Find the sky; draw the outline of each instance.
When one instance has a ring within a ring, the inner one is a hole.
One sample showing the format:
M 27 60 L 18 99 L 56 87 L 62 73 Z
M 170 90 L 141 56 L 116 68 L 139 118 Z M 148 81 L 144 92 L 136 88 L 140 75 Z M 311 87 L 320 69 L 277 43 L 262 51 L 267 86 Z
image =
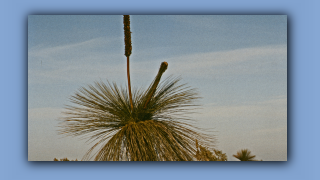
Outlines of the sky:
M 197 90 L 202 98 L 198 102 L 202 107 L 191 117 L 196 120 L 198 126 L 208 129 L 212 136 L 216 136 L 217 140 L 215 147 L 228 155 L 228 160 L 232 161 L 237 160 L 231 156 L 241 149 L 248 148 L 257 158 L 266 161 L 287 161 L 287 15 L 281 15 L 202 15 L 178 16 L 134 15 L 131 18 L 132 53 L 130 60 L 131 86 L 136 87 L 147 87 L 156 75 L 161 62 L 168 61 L 168 70 L 163 74 L 163 79 L 171 75 L 182 77 L 182 83 L 186 83 Z M 28 15 L 28 161 L 50 161 L 56 158 L 80 159 L 92 145 L 77 137 L 65 137 L 58 134 L 58 122 L 66 105 L 71 105 L 69 99 L 79 88 L 101 80 L 115 82 L 119 85 L 125 86 L 127 82 L 126 78 L 126 58 L 124 54 L 123 25 L 122 16 L 100 15 L 83 16 L 77 15 Z

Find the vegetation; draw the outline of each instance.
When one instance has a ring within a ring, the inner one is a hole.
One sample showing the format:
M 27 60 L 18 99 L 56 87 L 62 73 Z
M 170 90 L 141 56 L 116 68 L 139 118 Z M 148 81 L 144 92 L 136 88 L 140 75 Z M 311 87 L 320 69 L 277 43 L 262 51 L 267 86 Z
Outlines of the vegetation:
M 129 58 L 132 52 L 131 38 L 130 23 L 130 16 L 128 15 L 124 15 L 123 19 L 124 27 L 124 32 L 125 50 L 125 55 L 127 58 L 127 70 L 128 88 L 129 96 L 131 108 L 132 111 L 133 109 L 132 95 L 131 88 L 130 73 L 129 62 Z
M 236 155 L 233 155 L 233 156 L 241 161 L 258 161 L 253 158 L 257 157 L 255 155 L 251 155 L 251 151 L 247 149 L 242 149 L 238 151 Z
M 196 149 L 195 160 L 198 161 L 227 161 L 227 155 L 221 151 L 215 149 L 214 148 L 212 153 L 207 147 L 202 146 L 198 144 L 197 139 L 196 142 Z M 255 155 L 251 155 L 251 151 L 250 151 L 247 149 L 243 149 L 239 151 L 238 151 L 236 155 L 232 155 L 241 161 L 259 161 L 254 159 L 255 157 Z M 78 161 L 77 159 L 75 160 L 68 160 L 68 158 L 64 158 L 59 160 L 62 161 Z M 54 158 L 54 161 L 59 161 L 57 158 Z
M 95 84 L 80 88 L 70 99 L 72 106 L 66 106 L 65 116 L 62 120 L 59 132 L 68 136 L 80 136 L 86 138 L 90 141 L 95 143 L 87 152 L 82 160 L 109 161 L 188 161 L 196 160 L 199 161 L 227 161 L 227 157 L 224 152 L 214 149 L 212 153 L 205 145 L 211 145 L 214 139 L 200 132 L 200 129 L 192 125 L 192 121 L 185 116 L 196 106 L 194 103 L 199 97 L 195 90 L 180 83 L 180 78 L 175 78 L 171 76 L 160 83 L 161 77 L 168 67 L 168 62 L 162 62 L 157 75 L 146 90 L 136 89 L 132 93 L 131 88 L 129 62 L 129 58 L 132 52 L 130 25 L 130 16 L 125 14 L 123 19 L 124 27 L 125 55 L 127 58 L 127 71 L 128 89 L 119 87 L 114 83 L 95 82 Z M 245 149 L 237 152 L 234 156 L 242 161 L 254 161 L 255 156 L 251 155 L 249 150 Z M 61 161 L 71 161 L 66 158 L 59 160 Z M 59 161 L 57 158 L 53 161 Z
M 62 158 L 64 159 L 60 159 L 60 161 L 78 161 L 77 159 L 75 160 L 70 160 L 67 158 Z M 54 161 L 59 161 L 57 158 L 54 158 Z
M 214 153 L 213 153 L 207 148 L 200 145 L 199 146 L 197 141 L 196 143 L 196 147 L 197 149 L 196 156 L 195 156 L 197 161 L 227 161 L 227 155 L 221 151 L 214 149 L 213 150 Z
M 114 84 L 95 83 L 95 86 L 89 86 L 89 88 L 82 88 L 71 98 L 71 102 L 81 106 L 69 106 L 66 113 L 67 117 L 64 120 L 62 126 L 61 133 L 74 136 L 83 135 L 93 140 L 100 139 L 87 153 L 83 160 L 91 159 L 89 155 L 96 147 L 100 146 L 94 160 L 99 161 L 118 161 L 122 160 L 141 161 L 163 161 L 192 160 L 196 152 L 195 143 L 196 139 L 200 139 L 201 144 L 205 144 L 210 138 L 196 131 L 196 128 L 186 123 L 189 119 L 178 116 L 182 113 L 187 113 L 188 107 L 192 106 L 192 101 L 198 98 L 194 90 L 186 87 L 178 83 L 180 79 L 170 77 L 158 86 L 154 94 L 145 108 L 149 93 L 152 89 L 154 82 L 146 91 L 136 90 L 133 94 L 133 111 L 130 110 L 130 102 L 125 89 L 120 89 Z
M 94 158 L 95 161 L 119 161 L 123 160 L 134 161 L 176 161 L 195 160 L 194 156 L 196 152 L 195 142 L 198 138 L 201 144 L 207 144 L 212 139 L 197 131 L 200 130 L 190 124 L 190 120 L 184 116 L 192 109 L 194 100 L 199 98 L 195 90 L 179 83 L 180 79 L 170 77 L 161 83 L 160 82 L 162 75 L 166 70 L 168 66 L 168 62 L 162 62 L 157 75 L 147 90 L 136 89 L 132 94 L 131 89 L 129 67 L 129 57 L 132 51 L 130 25 L 130 16 L 124 15 L 125 56 L 127 57 L 127 67 L 128 89 L 120 88 L 115 84 L 96 82 L 95 84 L 80 88 L 70 99 L 74 106 L 67 106 L 66 116 L 63 120 L 60 126 L 60 133 L 73 136 L 82 136 L 92 141 L 97 141 L 92 148 L 88 150 L 83 159 L 88 160 Z

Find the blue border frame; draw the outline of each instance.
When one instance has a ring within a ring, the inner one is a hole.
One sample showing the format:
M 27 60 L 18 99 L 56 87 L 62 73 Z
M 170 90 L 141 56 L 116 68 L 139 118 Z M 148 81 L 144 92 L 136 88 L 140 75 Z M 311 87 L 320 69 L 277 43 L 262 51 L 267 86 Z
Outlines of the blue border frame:
M 318 53 L 320 36 L 319 14 L 320 1 L 314 0 L 293 1 L 287 0 L 270 0 L 266 1 L 246 0 L 227 0 L 220 2 L 200 0 L 195 2 L 179 0 L 175 1 L 164 0 L 160 1 L 145 1 L 141 0 L 112 2 L 101 0 L 93 0 L 86 2 L 75 0 L 40 1 L 36 0 L 21 1 L 9 1 L 1 3 L 1 67 L 1 120 L 1 152 L 2 156 L 1 175 L 5 179 L 90 179 L 96 178 L 121 179 L 199 179 L 203 178 L 242 179 L 317 179 L 316 169 L 319 170 L 319 157 L 315 155 L 319 149 L 319 131 L 316 131 L 319 126 L 319 95 L 320 89 L 319 80 L 320 74 L 318 69 L 320 60 Z M 75 162 L 63 163 L 41 162 L 28 162 L 27 103 L 28 98 L 27 87 L 27 16 L 33 14 L 279 14 L 288 15 L 288 162 L 282 162 L 231 162 L 220 163 L 214 162 L 193 162 L 189 163 L 177 162 Z

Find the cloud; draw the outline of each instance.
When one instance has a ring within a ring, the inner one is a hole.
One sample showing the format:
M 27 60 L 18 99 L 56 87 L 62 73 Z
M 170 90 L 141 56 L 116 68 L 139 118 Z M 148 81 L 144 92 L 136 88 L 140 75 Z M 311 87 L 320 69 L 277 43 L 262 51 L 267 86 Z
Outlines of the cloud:
M 192 118 L 199 119 L 199 125 L 204 128 L 217 130 L 212 134 L 217 136 L 218 140 L 219 148 L 222 149 L 230 156 L 235 153 L 239 149 L 244 148 L 248 148 L 253 152 L 258 152 L 256 158 L 266 160 L 286 160 L 287 134 L 287 100 L 286 96 L 276 96 L 266 100 L 253 102 L 243 102 L 243 104 L 224 106 L 217 104 L 205 104 L 202 110 Z
M 286 68 L 287 52 L 287 48 L 284 44 L 279 46 L 275 46 L 252 48 L 248 48 L 225 51 L 218 52 L 196 53 L 198 54 L 187 55 L 171 58 L 166 60 L 173 71 L 179 74 L 187 74 L 190 76 L 202 76 L 206 75 L 227 74 L 233 74 L 246 73 L 244 74 L 252 73 L 250 74 L 262 72 L 261 69 L 266 68 L 269 63 L 270 66 L 270 63 L 276 64 Z M 248 64 L 242 65 L 247 62 L 249 62 Z
M 39 121 L 56 119 L 62 116 L 61 112 L 65 110 L 62 108 L 56 108 L 46 107 L 44 108 L 34 108 L 28 109 L 28 121 Z
M 181 55 L 169 58 L 158 59 L 157 62 L 146 59 L 139 62 L 134 62 L 130 64 L 132 74 L 137 74 L 142 77 L 147 76 L 150 74 L 156 74 L 161 62 L 166 61 L 169 65 L 166 74 L 180 75 L 185 78 L 209 78 L 209 79 L 227 76 L 236 76 L 244 74 L 246 75 L 263 74 L 275 74 L 280 73 L 285 75 L 287 71 L 287 45 L 275 45 L 273 46 L 259 47 L 238 49 L 225 51 L 213 52 L 197 53 L 185 55 Z
M 285 126 L 283 127 L 272 128 L 262 129 L 256 130 L 252 133 L 263 134 L 267 134 L 272 133 L 272 134 L 276 133 L 287 132 L 287 127 Z
M 50 83 L 57 82 L 61 83 L 74 82 L 82 82 L 88 80 L 96 80 L 100 77 L 106 77 L 119 74 L 125 72 L 125 61 L 121 61 L 122 54 L 113 51 L 111 47 L 119 45 L 114 43 L 120 40 L 117 38 L 97 38 L 78 43 L 53 47 L 47 47 L 39 46 L 29 49 L 28 54 L 28 84 L 37 83 Z
M 147 59 L 141 59 L 131 62 L 130 67 L 133 82 L 135 77 L 143 81 L 149 80 L 150 74 L 156 75 L 161 62 L 164 61 L 170 63 L 166 74 L 180 75 L 183 77 L 188 77 L 209 78 L 229 75 L 267 73 L 271 73 L 278 70 L 286 72 L 287 49 L 286 45 L 278 45 L 276 46 L 260 47 L 239 49 L 226 51 L 199 53 L 177 56 L 172 58 L 151 60 Z M 123 52 L 105 52 L 99 49 L 100 45 L 110 46 L 113 40 L 103 38 L 99 38 L 75 44 L 59 46 L 50 48 L 41 48 L 39 47 L 29 50 L 29 68 L 28 72 L 29 78 L 29 83 L 49 83 L 62 81 L 83 82 L 84 80 L 91 81 L 97 80 L 97 78 L 112 77 L 111 81 L 118 79 L 117 77 L 122 77 L 126 72 L 126 63 L 123 59 Z M 40 68 L 40 60 L 36 58 L 41 58 L 42 64 Z
M 100 38 L 96 38 L 81 42 L 70 44 L 63 45 L 52 47 L 44 47 L 43 45 L 39 45 L 29 49 L 28 52 L 28 56 L 31 57 L 42 57 L 46 58 L 57 54 L 65 54 L 69 52 L 82 50 L 86 51 L 91 50 L 95 48 L 106 47 L 104 46 L 109 46 L 118 41 L 119 41 L 119 38 L 115 38 L 99 37 Z
M 243 121 L 241 122 L 254 120 L 255 122 L 259 121 L 263 121 L 265 123 L 272 123 L 272 122 L 286 125 L 287 115 L 287 98 L 284 96 L 278 96 L 271 99 L 263 101 L 257 102 L 248 102 L 244 104 L 236 105 L 232 105 L 228 106 L 215 104 L 208 104 L 204 105 L 202 109 L 199 109 L 197 114 L 193 116 L 201 119 L 214 119 L 215 121 L 230 122 Z

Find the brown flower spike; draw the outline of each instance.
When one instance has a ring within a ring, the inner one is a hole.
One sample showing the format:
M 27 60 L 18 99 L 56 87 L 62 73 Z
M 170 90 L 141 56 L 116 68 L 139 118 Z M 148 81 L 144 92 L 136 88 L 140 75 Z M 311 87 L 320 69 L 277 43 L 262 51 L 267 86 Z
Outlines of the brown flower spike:
M 130 19 L 129 15 L 123 15 L 124 30 L 124 34 L 125 50 L 125 55 L 127 58 L 127 72 L 128 86 L 129 96 L 131 108 L 132 111 L 133 109 L 133 104 L 132 100 L 131 85 L 130 76 L 129 59 L 130 54 L 131 56 L 132 50 L 131 40 L 130 23 Z
M 130 24 L 130 19 L 129 15 L 124 15 L 123 19 L 124 27 L 124 31 L 125 39 L 124 37 L 125 47 L 125 56 L 128 57 L 131 55 L 132 51 L 131 39 Z

